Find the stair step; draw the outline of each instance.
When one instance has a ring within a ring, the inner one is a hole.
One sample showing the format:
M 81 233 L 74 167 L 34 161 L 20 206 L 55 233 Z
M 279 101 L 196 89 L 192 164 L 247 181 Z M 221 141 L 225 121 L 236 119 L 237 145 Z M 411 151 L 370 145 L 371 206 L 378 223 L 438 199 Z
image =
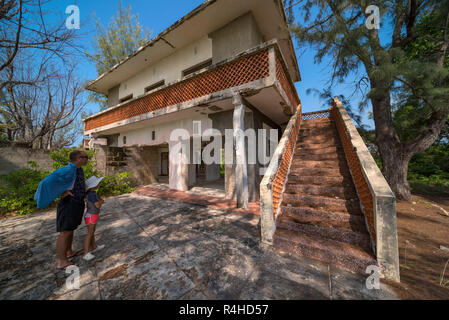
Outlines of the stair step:
M 332 153 L 343 152 L 343 148 L 340 146 L 332 146 L 328 147 L 325 147 L 317 149 L 306 148 L 296 147 L 296 150 L 295 150 L 298 155 L 309 154 L 323 154 Z
M 298 135 L 297 141 L 302 142 L 306 142 L 321 143 L 329 141 L 340 142 L 339 138 L 338 133 L 333 131 L 323 132 L 319 131 L 321 132 L 309 132 L 305 133 L 303 132 L 299 132 Z
M 366 229 L 363 215 L 341 213 L 319 210 L 307 207 L 294 207 L 282 205 L 281 210 L 280 217 L 284 216 L 289 217 L 298 223 L 311 224 L 315 224 L 321 226 L 331 226 L 337 228 L 342 228 L 359 232 L 366 232 Z
M 357 197 L 356 191 L 349 186 L 345 187 L 340 185 L 341 186 L 327 186 L 329 185 L 321 186 L 314 185 L 296 184 L 287 184 L 286 186 L 285 193 L 304 195 L 314 195 L 321 196 L 334 197 L 344 199 L 346 198 L 353 199 Z
M 321 261 L 325 263 L 336 265 L 351 271 L 361 273 L 365 273 L 367 265 L 378 265 L 372 254 L 356 246 L 351 245 L 347 243 L 332 240 L 328 240 L 317 237 L 301 234 L 280 228 L 276 230 L 274 237 L 274 246 L 278 249 L 298 255 Z
M 324 160 L 320 161 L 316 160 L 307 160 L 293 159 L 291 167 L 306 168 L 336 168 L 340 166 L 340 159 Z
M 320 149 L 328 147 L 339 146 L 341 142 L 337 141 L 327 140 L 329 141 L 321 142 L 321 143 L 305 141 L 295 143 L 297 148 L 316 149 Z
M 369 234 L 365 232 L 363 233 L 359 232 L 346 228 L 340 228 L 332 226 L 327 226 L 312 224 L 308 224 L 298 223 L 290 217 L 284 216 L 280 216 L 277 220 L 276 227 L 279 228 L 297 232 L 301 234 L 312 236 L 317 236 L 324 239 L 332 240 L 347 243 L 356 246 L 360 247 L 368 251 L 370 248 L 370 241 Z
M 317 161 L 332 160 L 336 160 L 340 159 L 345 160 L 345 156 L 343 150 L 335 153 L 323 153 L 319 154 L 305 153 L 299 153 L 297 150 L 293 157 L 293 160 L 306 160 Z
M 320 196 L 302 195 L 284 193 L 282 203 L 284 205 L 290 205 L 294 207 L 309 207 L 314 208 L 320 210 L 335 212 L 339 212 L 351 214 L 360 214 L 360 205 L 358 199 L 343 199 Z
M 316 119 L 302 120 L 301 124 L 301 128 L 310 128 L 325 127 L 329 126 L 333 124 L 333 121 L 329 118 L 322 118 L 320 119 Z
M 354 186 L 350 177 L 338 176 L 332 177 L 334 176 L 312 176 L 298 175 L 291 172 L 288 177 L 287 185 L 300 183 L 301 184 L 313 185 L 338 186 Z
M 349 176 L 350 174 L 348 169 L 346 168 L 339 167 L 333 168 L 305 168 L 294 166 L 292 166 L 290 170 L 291 173 L 294 174 L 309 176 Z
M 328 126 L 326 127 L 321 127 L 313 128 L 315 127 L 306 128 L 300 127 L 299 132 L 300 136 L 308 137 L 312 135 L 316 135 L 333 136 L 338 133 L 335 127 L 333 126 Z

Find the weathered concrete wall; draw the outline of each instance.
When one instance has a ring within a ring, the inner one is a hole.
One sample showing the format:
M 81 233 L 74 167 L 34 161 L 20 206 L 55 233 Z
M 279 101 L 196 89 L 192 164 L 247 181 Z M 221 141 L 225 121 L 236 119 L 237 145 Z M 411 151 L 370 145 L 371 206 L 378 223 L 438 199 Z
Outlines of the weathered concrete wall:
M 186 129 L 192 137 L 193 131 L 193 121 L 201 121 L 201 130 L 203 131 L 212 127 L 212 121 L 205 115 L 199 115 L 197 116 L 180 120 L 172 121 L 160 124 L 156 124 L 139 129 L 136 130 L 124 131 L 119 134 L 117 142 L 117 146 L 122 147 L 145 145 L 158 145 L 169 142 L 170 136 L 173 130 L 181 128 Z M 152 131 L 155 131 L 155 140 L 152 139 Z M 126 136 L 126 144 L 123 143 L 123 137 Z
M 158 159 L 159 161 L 158 152 L 158 147 L 152 146 L 147 146 L 145 147 L 136 147 L 126 148 L 125 150 L 127 156 L 126 161 L 126 166 L 123 167 L 123 170 L 133 172 L 133 177 L 137 183 L 142 184 L 148 184 L 157 182 L 158 168 Z
M 103 175 L 112 175 L 116 173 L 128 171 L 128 172 L 132 172 L 132 178 L 135 180 L 136 184 L 148 184 L 157 182 L 157 177 L 160 171 L 160 156 L 161 150 L 167 149 L 159 146 L 132 147 L 126 148 L 94 145 L 97 151 L 96 158 L 97 164 L 97 168 Z
M 212 62 L 215 63 L 229 58 L 237 54 L 255 46 L 263 42 L 263 38 L 252 14 L 250 12 L 232 21 L 223 27 L 213 32 L 209 35 L 212 39 L 212 56 L 213 54 Z
M 34 161 L 42 168 L 49 171 L 53 170 L 52 167 L 52 160 L 49 155 L 49 150 L 31 149 L 23 147 L 13 146 L 0 146 L 0 174 L 6 174 L 12 171 L 28 167 L 28 161 Z
M 118 104 L 119 104 L 119 86 L 114 86 L 116 87 L 111 88 L 108 93 L 108 107 L 112 107 Z
M 131 94 L 135 97 L 142 95 L 146 91 L 143 89 L 164 79 L 166 84 L 182 78 L 182 71 L 206 60 L 212 58 L 212 41 L 208 36 L 204 36 L 196 41 L 182 48 L 177 49 L 174 53 L 154 63 L 120 84 L 119 89 L 119 98 L 121 99 Z

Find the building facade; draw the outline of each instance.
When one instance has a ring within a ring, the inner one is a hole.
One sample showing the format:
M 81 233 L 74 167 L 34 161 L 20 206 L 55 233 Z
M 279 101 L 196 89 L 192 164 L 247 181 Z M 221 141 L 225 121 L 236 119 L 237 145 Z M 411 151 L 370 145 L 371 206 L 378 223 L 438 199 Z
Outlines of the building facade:
M 108 99 L 108 108 L 83 120 L 85 135 L 90 137 L 89 146 L 98 149 L 97 160 L 99 167 L 106 174 L 122 171 L 132 171 L 135 178 L 141 183 L 168 182 L 170 189 L 187 190 L 193 186 L 206 182 L 215 181 L 221 183 L 227 198 L 237 199 L 238 206 L 246 208 L 248 201 L 259 201 L 259 186 L 268 163 L 248 162 L 248 141 L 239 144 L 238 136 L 233 137 L 232 156 L 242 161 L 232 164 L 221 163 L 207 164 L 192 160 L 195 152 L 192 148 L 195 135 L 214 128 L 214 137 L 209 140 L 222 139 L 223 152 L 227 147 L 225 131 L 254 129 L 259 140 L 259 129 L 277 129 L 279 139 L 291 117 L 301 105 L 293 82 L 300 81 L 300 73 L 281 0 L 215 0 L 205 2 L 189 13 L 117 65 L 88 84 L 87 89 L 107 95 Z M 169 138 L 175 129 L 185 129 L 189 134 L 190 155 L 189 163 L 174 161 L 180 152 Z M 200 144 L 203 151 L 210 142 L 203 140 Z

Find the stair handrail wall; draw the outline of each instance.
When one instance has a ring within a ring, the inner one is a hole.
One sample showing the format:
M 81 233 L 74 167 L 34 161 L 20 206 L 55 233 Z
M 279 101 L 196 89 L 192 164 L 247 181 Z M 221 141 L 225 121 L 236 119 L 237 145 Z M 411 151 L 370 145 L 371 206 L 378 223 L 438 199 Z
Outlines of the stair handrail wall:
M 283 194 L 294 153 L 297 138 L 302 118 L 302 109 L 300 104 L 299 104 L 294 115 L 291 117 L 275 151 L 271 159 L 268 167 L 260 184 L 260 201 L 261 223 L 261 241 L 266 244 L 273 245 L 273 238 L 276 228 L 276 220 L 279 212 Z
M 387 279 L 399 282 L 400 278 L 396 212 L 396 200 L 395 196 L 374 160 L 372 156 L 340 100 L 337 97 L 333 99 L 331 110 L 341 141 L 343 145 L 346 158 L 365 218 L 366 225 L 371 237 L 371 244 L 378 263 L 380 275 Z

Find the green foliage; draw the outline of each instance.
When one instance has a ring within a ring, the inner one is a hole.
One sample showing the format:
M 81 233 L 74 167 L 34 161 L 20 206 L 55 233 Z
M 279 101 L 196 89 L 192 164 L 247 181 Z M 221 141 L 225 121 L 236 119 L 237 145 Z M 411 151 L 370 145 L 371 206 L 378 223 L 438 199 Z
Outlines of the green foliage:
M 50 156 L 53 161 L 52 166 L 54 169 L 58 169 L 68 165 L 70 162 L 69 155 L 72 151 L 77 150 L 81 150 L 75 146 L 70 148 L 62 148 L 58 150 L 53 150 L 50 152 Z M 92 176 L 98 176 L 100 173 L 96 169 L 95 150 L 84 150 L 87 154 L 89 161 L 83 168 L 85 174 L 85 178 L 87 179 Z
M 14 213 L 22 215 L 31 213 L 37 210 L 36 203 L 34 196 L 40 182 L 50 173 L 42 169 L 34 162 L 30 161 L 27 168 L 12 171 L 6 175 L 0 175 L 0 216 L 9 213 Z M 134 182 L 131 178 L 131 172 L 118 173 L 112 176 L 107 176 L 101 181 L 98 193 L 101 195 L 116 195 L 126 193 L 130 193 L 136 189 L 132 186 Z M 53 161 L 52 166 L 55 170 L 70 164 L 69 155 L 75 148 L 64 148 L 59 150 L 54 150 L 49 153 Z M 102 174 L 95 169 L 96 163 L 94 158 L 95 150 L 85 150 L 89 158 L 88 164 L 83 167 L 86 179 L 93 175 L 99 176 Z
M 287 0 L 283 2 L 287 12 L 291 30 L 298 41 L 299 47 L 307 47 L 316 50 L 315 61 L 320 62 L 326 61 L 332 67 L 327 91 L 331 91 L 335 82 L 346 83 L 348 75 L 354 77 L 354 94 L 360 90 L 363 98 L 360 108 L 368 107 L 370 101 L 377 134 L 376 148 L 370 149 L 382 155 L 384 174 L 399 199 L 409 199 L 411 195 L 404 186 L 406 177 L 402 175 L 407 163 L 398 159 L 408 159 L 430 147 L 449 114 L 449 51 L 447 47 L 448 40 L 449 0 L 409 1 L 351 0 L 340 1 L 334 0 L 307 0 L 303 1 Z M 366 24 L 369 14 L 366 10 L 369 5 L 378 6 L 380 14 L 380 29 L 368 28 Z M 392 154 L 398 154 L 397 158 L 387 157 Z
M 41 169 L 33 162 L 28 163 L 28 168 L 19 169 L 11 172 L 6 175 L 0 175 L 0 214 L 4 214 L 10 212 L 15 212 L 19 214 L 27 214 L 36 210 L 36 204 L 33 198 L 36 190 L 41 180 L 45 178 L 50 173 Z
M 427 150 L 414 156 L 411 160 L 409 165 L 408 176 L 410 182 L 424 184 L 430 186 L 449 188 L 449 143 L 447 142 L 444 144 L 436 143 Z
M 129 193 L 135 190 L 136 188 L 132 186 L 133 181 L 132 181 L 130 172 L 121 172 L 123 173 L 118 173 L 112 176 L 107 176 L 101 181 L 100 186 L 98 190 L 98 195 L 116 195 L 120 194 Z
M 447 138 L 446 130 L 443 130 L 436 142 L 427 150 L 413 156 L 409 163 L 408 170 L 408 179 L 413 189 L 428 189 L 434 187 L 440 188 L 437 191 L 449 191 L 449 141 Z M 365 130 L 358 127 L 358 130 L 373 157 L 380 169 L 382 169 L 382 165 L 375 141 L 375 134 L 374 130 Z M 397 130 L 406 136 L 406 131 Z M 395 119 L 399 118 L 403 121 L 400 114 L 398 117 L 394 117 Z M 449 126 L 449 118 L 446 125 Z M 395 122 L 395 126 L 401 126 Z M 408 133 L 409 135 L 414 133 Z

